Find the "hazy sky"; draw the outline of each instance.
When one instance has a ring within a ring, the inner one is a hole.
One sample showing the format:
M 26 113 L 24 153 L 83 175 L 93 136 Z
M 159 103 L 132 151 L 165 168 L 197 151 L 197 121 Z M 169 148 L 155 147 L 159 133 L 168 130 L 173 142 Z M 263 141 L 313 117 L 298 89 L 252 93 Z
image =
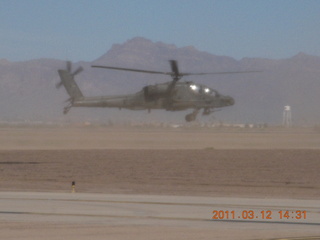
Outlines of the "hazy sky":
M 320 56 L 320 0 L 314 0 L 25 0 L 0 0 L 0 59 L 7 59 L 11 61 L 20 61 L 41 58 L 69 59 L 73 61 L 91 61 L 102 55 L 116 43 L 121 44 L 130 39 L 139 36 L 149 39 L 155 42 L 159 41 L 181 47 L 192 45 L 199 50 L 218 55 L 225 55 L 240 59 L 244 57 L 279 58 L 288 58 L 300 52 Z

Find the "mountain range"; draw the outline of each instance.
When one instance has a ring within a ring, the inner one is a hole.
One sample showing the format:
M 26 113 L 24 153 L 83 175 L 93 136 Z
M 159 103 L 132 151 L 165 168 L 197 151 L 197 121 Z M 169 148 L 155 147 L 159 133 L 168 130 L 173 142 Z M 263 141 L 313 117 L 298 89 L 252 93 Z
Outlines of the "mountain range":
M 91 65 L 104 65 L 160 71 L 171 71 L 168 60 L 173 59 L 178 60 L 180 72 L 261 71 L 254 73 L 184 77 L 182 80 L 192 81 L 206 85 L 234 98 L 236 102 L 234 106 L 223 109 L 212 116 L 199 116 L 200 121 L 219 121 L 233 123 L 254 123 L 281 124 L 284 106 L 291 105 L 293 122 L 297 125 L 309 125 L 320 124 L 320 57 L 299 53 L 289 59 L 244 58 L 240 60 L 225 56 L 219 56 L 198 50 L 192 46 L 179 48 L 174 45 L 160 42 L 153 42 L 144 38 L 136 37 L 122 44 L 114 44 L 109 51 L 91 62 L 82 61 L 73 64 L 73 70 L 81 65 L 85 71 L 75 77 L 85 96 L 126 94 L 139 91 L 144 85 L 159 83 L 172 80 L 165 76 L 91 68 Z M 140 122 L 147 121 L 184 122 L 184 115 L 192 111 L 175 112 L 153 111 L 149 114 L 145 111 L 134 111 L 126 110 L 73 108 L 66 116 L 61 113 L 68 97 L 64 89 L 57 90 L 55 86 L 59 81 L 57 70 L 67 67 L 64 60 L 50 59 L 38 59 L 21 62 L 11 62 L 2 58 L 0 62 L 0 121 L 15 121 L 19 120 L 36 121 L 96 121 L 101 122 L 127 120 Z

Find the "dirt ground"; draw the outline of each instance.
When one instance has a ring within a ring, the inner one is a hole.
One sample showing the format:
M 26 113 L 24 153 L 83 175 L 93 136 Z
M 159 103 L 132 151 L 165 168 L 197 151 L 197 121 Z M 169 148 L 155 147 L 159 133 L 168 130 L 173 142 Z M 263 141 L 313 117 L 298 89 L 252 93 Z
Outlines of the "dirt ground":
M 28 127 L 30 128 L 0 128 L 0 150 L 59 150 L 63 149 L 68 150 L 91 149 L 119 149 L 123 150 L 128 149 L 170 149 L 174 150 L 181 149 L 245 149 L 249 150 L 256 149 L 316 149 L 320 150 L 320 133 L 316 133 L 311 129 L 258 129 L 254 130 L 219 128 L 215 129 L 205 128 L 150 128 L 146 127 L 134 128 L 83 127 L 73 128 L 60 127 L 44 128 Z
M 185 195 L 213 196 L 256 197 L 318 199 L 320 195 L 320 134 L 296 131 L 286 132 L 214 132 L 191 130 L 186 131 L 176 130 L 131 130 L 101 128 L 47 129 L 26 128 L 28 129 L 0 129 L 0 142 L 4 143 L 0 146 L 0 191 L 50 191 L 65 192 L 70 191 L 72 181 L 76 181 L 76 190 L 80 192 Z M 187 148 L 193 141 L 193 147 Z
M 320 176 L 319 172 L 320 162 L 320 150 L 23 150 L 7 151 L 1 150 L 0 155 L 0 191 L 39 191 L 66 192 L 70 191 L 72 181 L 76 181 L 76 191 L 81 192 L 110 193 L 184 195 L 215 196 L 254 197 L 318 199 L 320 195 Z

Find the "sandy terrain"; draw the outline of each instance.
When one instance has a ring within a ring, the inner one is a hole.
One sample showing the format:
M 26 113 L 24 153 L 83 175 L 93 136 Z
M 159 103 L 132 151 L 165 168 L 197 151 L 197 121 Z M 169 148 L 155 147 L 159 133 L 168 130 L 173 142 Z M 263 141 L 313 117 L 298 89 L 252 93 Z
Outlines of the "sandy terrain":
M 59 192 L 71 192 L 71 182 L 76 181 L 76 193 L 100 193 L 143 194 L 224 197 L 320 199 L 320 135 L 309 131 L 274 132 L 270 131 L 250 132 L 241 132 L 193 130 L 145 130 L 95 128 L 51 129 L 32 129 L 28 128 L 16 129 L 0 129 L 0 191 Z M 212 231 L 186 228 L 182 227 L 138 226 L 129 225 L 125 227 L 116 225 L 107 231 L 103 230 L 103 225 L 96 224 L 92 226 L 77 224 L 65 226 L 59 223 L 33 225 L 33 223 L 14 223 L 0 222 L 0 230 L 8 229 L 8 237 L 15 239 L 41 239 L 36 237 L 38 232 L 41 236 L 49 233 L 49 239 L 67 239 L 60 237 L 66 236 L 70 239 L 76 239 L 86 233 L 89 239 L 103 239 L 103 233 L 110 235 L 112 239 L 149 239 L 149 235 L 158 235 L 166 230 L 166 239 L 181 239 L 187 236 L 217 239 L 229 239 L 221 233 L 219 238 L 212 238 Z M 273 234 L 265 235 L 266 229 L 251 229 L 250 239 L 261 239 L 265 236 L 276 236 Z M 57 227 L 65 235 L 55 238 L 53 233 Z M 236 225 L 232 225 L 231 229 L 235 230 Z M 244 235 L 246 230 L 240 230 Z M 288 237 L 294 235 L 287 233 Z
M 76 190 L 80 192 L 144 194 L 187 195 L 212 196 L 258 197 L 320 199 L 320 176 L 319 172 L 320 160 L 320 150 L 33 150 L 7 151 L 1 150 L 0 155 L 0 191 L 43 191 L 66 192 L 70 191 L 72 181 L 76 181 Z
M 115 128 L 84 127 L 80 128 L 0 128 L 0 150 L 33 150 L 46 149 L 59 150 L 64 149 L 68 150 L 73 149 L 174 149 L 172 150 L 181 149 L 320 149 L 320 134 L 315 132 L 311 129 L 300 129 L 288 131 L 284 129 L 246 131 L 242 129 L 229 130 L 224 128 L 214 130 L 198 128 L 184 129 L 179 128 L 175 129 L 128 128 Z

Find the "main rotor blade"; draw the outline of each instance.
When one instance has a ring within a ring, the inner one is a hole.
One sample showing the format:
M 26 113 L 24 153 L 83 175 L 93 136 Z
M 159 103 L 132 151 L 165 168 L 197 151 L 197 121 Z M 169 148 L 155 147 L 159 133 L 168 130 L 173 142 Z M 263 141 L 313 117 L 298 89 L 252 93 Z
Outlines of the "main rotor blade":
M 179 72 L 178 65 L 176 60 L 169 60 L 172 72 L 177 76 L 179 76 Z
M 221 72 L 217 72 L 197 73 L 185 73 L 179 72 L 178 66 L 176 61 L 174 60 L 170 60 L 170 64 L 171 66 L 172 72 L 167 72 L 153 71 L 137 69 L 128 68 L 124 68 L 108 66 L 93 65 L 90 67 L 97 68 L 101 68 L 117 70 L 124 71 L 140 72 L 142 73 L 159 74 L 168 75 L 172 76 L 175 81 L 179 80 L 180 78 L 184 76 L 203 75 L 225 74 L 239 74 L 248 73 L 263 72 L 261 71 L 237 71 Z
M 222 74 L 235 74 L 250 73 L 263 72 L 261 71 L 231 71 L 229 72 L 219 72 L 203 73 L 180 73 L 180 75 L 185 76 L 200 75 L 207 75 Z
M 144 73 L 157 74 L 172 75 L 172 73 L 170 72 L 162 72 L 156 71 L 142 70 L 138 69 L 124 68 L 115 67 L 107 66 L 92 65 L 91 67 L 96 68 L 101 68 L 117 70 L 125 71 L 140 72 Z
M 183 76 L 183 74 L 180 74 L 179 71 L 177 61 L 173 60 L 169 60 L 172 72 L 173 72 L 171 76 L 173 79 L 173 80 L 168 89 L 168 92 L 172 92 L 172 91 L 176 84 L 176 82 L 180 80 Z

